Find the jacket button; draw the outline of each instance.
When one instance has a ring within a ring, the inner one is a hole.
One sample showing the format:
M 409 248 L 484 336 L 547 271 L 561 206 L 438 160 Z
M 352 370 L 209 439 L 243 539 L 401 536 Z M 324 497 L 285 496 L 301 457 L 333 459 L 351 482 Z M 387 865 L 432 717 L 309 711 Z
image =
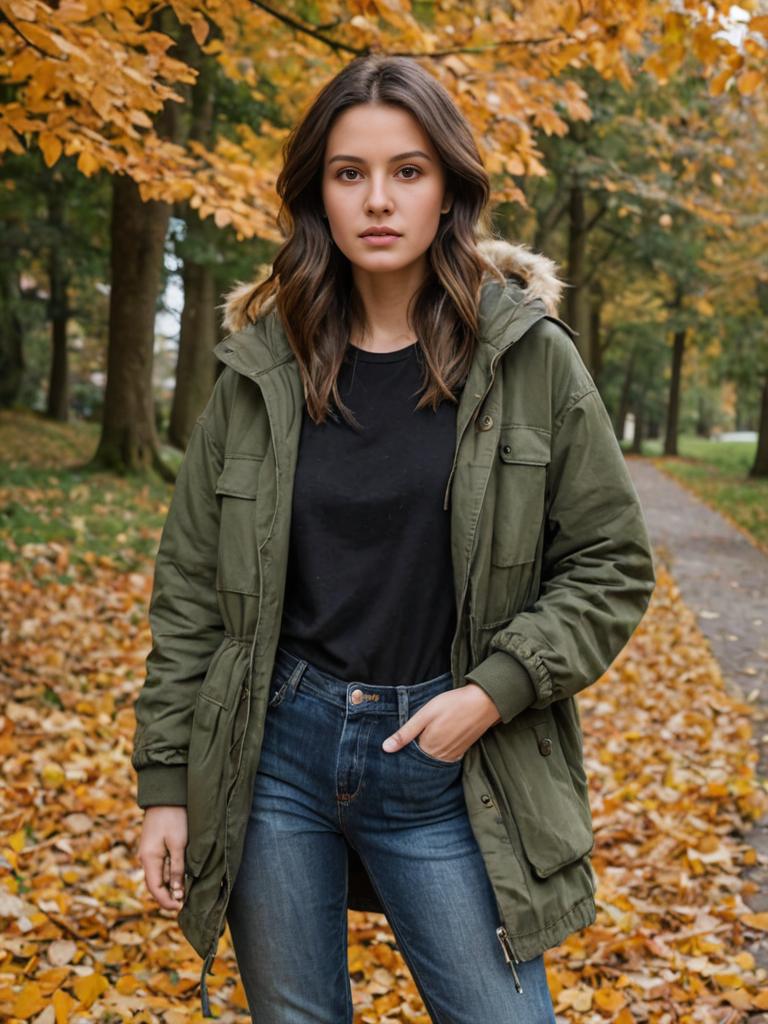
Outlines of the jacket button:
M 545 737 L 540 740 L 538 745 L 541 756 L 547 756 L 551 754 L 552 750 L 552 742 L 549 737 Z
M 505 455 L 506 454 L 510 454 L 511 450 L 512 450 L 510 445 L 504 445 L 502 449 Z
M 489 430 L 493 425 L 493 418 L 489 415 L 485 415 L 477 422 L 477 429 L 483 431 Z
M 492 805 L 493 801 L 489 795 L 485 793 L 481 795 L 481 801 L 487 806 Z

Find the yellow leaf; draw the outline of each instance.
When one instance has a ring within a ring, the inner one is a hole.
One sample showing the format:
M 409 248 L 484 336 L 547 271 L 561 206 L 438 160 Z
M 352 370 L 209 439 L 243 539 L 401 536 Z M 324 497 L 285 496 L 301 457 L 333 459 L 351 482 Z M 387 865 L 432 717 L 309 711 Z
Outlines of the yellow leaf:
M 105 119 L 109 116 L 112 106 L 112 101 L 107 91 L 100 85 L 96 85 L 89 95 L 90 102 L 101 118 Z
M 8 841 L 13 850 L 19 852 L 24 848 L 26 837 L 24 830 L 18 830 L 9 837 Z
M 107 980 L 101 975 L 94 972 L 93 974 L 78 977 L 73 984 L 73 988 L 78 999 L 87 1009 L 109 986 Z
M 27 1019 L 37 1014 L 43 1009 L 45 1004 L 40 987 L 36 982 L 30 982 L 24 986 L 22 990 L 17 996 L 11 1011 L 11 1016 L 23 1019 Z
M 594 1002 L 599 1009 L 614 1012 L 624 1006 L 626 1001 L 622 993 L 614 989 L 602 988 L 595 991 L 593 998 Z
M 41 133 L 38 139 L 39 146 L 43 154 L 44 160 L 47 166 L 50 167 L 54 165 L 60 157 L 62 150 L 62 142 L 58 137 L 49 133 Z
M 99 164 L 93 155 L 89 150 L 83 150 L 78 157 L 77 167 L 86 177 L 90 177 L 93 173 L 99 169 Z
M 191 30 L 196 41 L 199 46 L 203 45 L 209 33 L 209 23 L 202 15 L 196 15 L 191 23 Z
M 743 923 L 750 927 L 761 930 L 768 931 L 768 912 L 760 912 L 758 913 L 749 913 L 742 915 L 741 919 Z
M 53 763 L 48 763 L 43 768 L 41 774 L 42 780 L 46 785 L 59 786 L 65 782 L 65 774 L 61 766 Z
M 742 987 L 743 981 L 740 975 L 723 973 L 716 973 L 713 977 L 720 986 L 724 987 L 737 989 Z
M 737 82 L 737 86 L 741 95 L 752 95 L 763 82 L 763 75 L 756 70 L 750 70 L 739 75 Z
M 700 315 L 707 317 L 712 317 L 715 313 L 715 309 L 710 301 L 703 297 L 696 297 L 694 304 L 696 309 Z M 719 836 L 707 836 L 702 839 L 699 849 L 703 852 L 710 852 L 719 848 L 720 844 Z
M 17 19 L 27 21 L 35 21 L 36 15 L 35 4 L 26 0 L 14 0 L 13 10 L 13 14 Z
M 58 989 L 53 993 L 52 1002 L 56 1018 L 56 1024 L 67 1024 L 71 1013 L 77 1005 L 77 1003 L 68 992 L 62 989 Z

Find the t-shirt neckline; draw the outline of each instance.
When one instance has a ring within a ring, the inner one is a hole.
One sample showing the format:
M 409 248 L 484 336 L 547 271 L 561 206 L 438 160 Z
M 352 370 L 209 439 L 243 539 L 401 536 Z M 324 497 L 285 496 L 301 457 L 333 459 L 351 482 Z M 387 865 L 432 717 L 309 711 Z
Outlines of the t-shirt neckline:
M 350 354 L 359 361 L 382 363 L 398 361 L 405 359 L 414 353 L 419 343 L 418 340 L 400 349 L 387 352 L 377 352 L 363 349 L 349 342 L 348 347 Z

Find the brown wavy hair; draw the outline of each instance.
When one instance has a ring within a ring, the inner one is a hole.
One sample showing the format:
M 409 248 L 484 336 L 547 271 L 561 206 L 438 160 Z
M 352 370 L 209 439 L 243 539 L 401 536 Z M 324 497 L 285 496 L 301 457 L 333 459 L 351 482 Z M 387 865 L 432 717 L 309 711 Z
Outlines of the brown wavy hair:
M 269 278 L 250 289 L 239 286 L 227 298 L 235 296 L 247 319 L 254 320 L 272 295 L 300 371 L 308 413 L 316 424 L 335 416 L 331 403 L 350 425 L 360 426 L 338 393 L 337 378 L 353 328 L 364 327 L 364 308 L 354 288 L 349 260 L 335 245 L 322 214 L 322 176 L 327 137 L 336 117 L 353 105 L 371 103 L 389 104 L 408 110 L 430 138 L 442 162 L 452 203 L 450 211 L 443 215 L 428 254 L 429 271 L 409 304 L 408 317 L 424 358 L 423 392 L 416 407 L 437 407 L 442 399 L 457 401 L 456 392 L 467 377 L 477 337 L 480 288 L 486 273 L 503 281 L 503 274 L 476 248 L 479 240 L 491 237 L 489 212 L 490 182 L 469 125 L 442 84 L 413 59 L 372 53 L 355 59 L 323 87 L 283 145 L 283 166 L 275 185 L 282 204 L 276 221 L 286 240 L 275 256 Z

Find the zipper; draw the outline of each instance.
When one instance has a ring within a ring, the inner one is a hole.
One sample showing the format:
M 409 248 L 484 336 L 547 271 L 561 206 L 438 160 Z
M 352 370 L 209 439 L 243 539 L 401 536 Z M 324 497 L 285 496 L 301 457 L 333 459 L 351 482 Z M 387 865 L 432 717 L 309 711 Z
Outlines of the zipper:
M 516 954 L 507 930 L 503 923 L 496 929 L 496 933 L 504 953 L 505 959 L 513 974 L 515 983 L 515 987 L 518 993 L 522 993 L 523 989 L 515 965 L 521 963 Z
M 512 972 L 516 991 L 522 994 L 523 988 L 515 965 L 521 962 L 516 953 L 504 921 L 497 895 L 494 888 L 494 897 L 499 918 L 503 922 L 494 930 L 501 945 L 505 960 Z M 446 489 L 443 507 L 445 511 L 448 506 L 448 496 L 451 483 L 457 463 L 458 450 L 467 428 L 474 418 L 470 417 L 458 441 Z M 468 558 L 467 569 L 459 607 L 460 612 L 465 603 L 471 580 L 471 565 L 474 548 L 474 542 Z M 507 349 L 505 348 L 492 359 L 490 379 L 486 389 L 478 403 L 478 409 L 487 397 L 493 385 L 497 363 Z M 470 656 L 474 658 L 471 617 L 470 619 Z M 494 791 L 494 797 L 501 813 L 501 806 Z
M 523 990 L 520 978 L 514 966 L 522 961 L 517 955 L 505 923 L 499 902 L 494 889 L 494 893 L 499 917 L 501 923 L 495 930 L 507 963 L 511 970 L 514 978 L 516 990 L 521 994 Z M 492 766 L 483 748 L 481 736 L 479 740 L 483 760 L 488 774 L 488 783 L 492 793 L 494 801 L 500 815 L 505 819 L 505 804 L 499 797 L 500 788 Z

